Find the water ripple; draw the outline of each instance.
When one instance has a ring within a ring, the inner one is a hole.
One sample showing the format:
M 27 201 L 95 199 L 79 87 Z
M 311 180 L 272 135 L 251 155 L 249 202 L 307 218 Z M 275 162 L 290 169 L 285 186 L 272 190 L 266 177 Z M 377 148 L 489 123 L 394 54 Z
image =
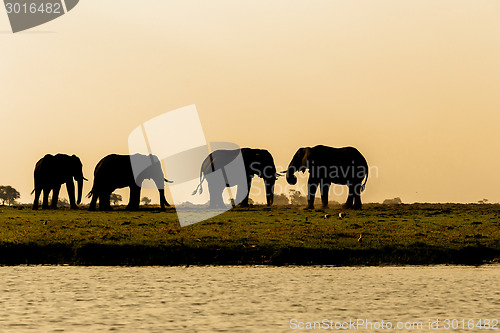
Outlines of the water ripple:
M 125 332 L 290 332 L 290 319 L 307 322 L 328 319 L 338 321 L 362 318 L 375 321 L 385 320 L 398 321 L 421 321 L 425 323 L 434 318 L 480 319 L 498 317 L 500 290 L 499 285 L 500 265 L 476 267 L 445 266 L 429 267 L 391 267 L 343 268 L 321 267 L 84 267 L 58 266 L 20 266 L 0 268 L 0 280 L 3 286 L 0 292 L 0 332 L 54 332 L 58 331 L 81 332 L 117 331 Z

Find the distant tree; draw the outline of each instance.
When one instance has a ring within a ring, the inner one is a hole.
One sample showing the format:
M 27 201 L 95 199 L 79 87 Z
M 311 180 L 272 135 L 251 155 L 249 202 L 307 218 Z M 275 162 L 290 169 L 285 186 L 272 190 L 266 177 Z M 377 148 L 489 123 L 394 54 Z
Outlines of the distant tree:
M 387 199 L 383 201 L 383 204 L 386 205 L 395 205 L 402 204 L 402 200 L 398 197 L 391 199 Z
M 292 205 L 299 206 L 306 205 L 307 203 L 307 198 L 300 193 L 302 192 L 291 189 L 289 193 L 291 206 Z
M 341 206 L 342 204 L 340 202 L 333 200 L 329 201 L 328 202 L 329 206 Z
M 485 204 L 489 202 L 489 200 L 485 198 L 483 199 L 478 201 L 479 204 Z
M 199 206 L 197 205 L 196 205 L 188 201 L 186 201 L 179 204 L 176 204 L 176 208 L 190 208 Z
M 113 202 L 114 205 L 118 205 L 119 202 L 122 201 L 122 196 L 118 194 L 112 193 L 110 197 L 110 201 Z
M 60 207 L 69 207 L 70 205 L 69 201 L 65 198 L 58 198 L 58 201 L 57 206 Z M 50 194 L 48 197 L 48 202 L 51 203 L 52 201 L 52 197 Z M 43 204 L 42 203 L 41 200 L 40 198 L 39 205 Z
M 20 193 L 10 185 L 6 185 L 8 186 L 0 186 L 0 200 L 2 200 L 2 205 L 6 204 L 11 205 L 15 204 L 15 200 L 19 198 L 20 198 Z
M 290 203 L 289 198 L 283 193 L 282 193 L 278 195 L 275 195 L 274 199 L 274 203 L 277 205 L 289 205 Z
M 150 204 L 152 200 L 151 199 L 147 197 L 143 197 L 141 200 L 142 203 L 143 201 L 143 204 L 147 206 L 148 205 Z
M 70 205 L 67 199 L 65 198 L 58 198 L 58 202 L 57 206 L 60 207 L 69 207 Z M 50 201 L 51 203 L 51 200 Z

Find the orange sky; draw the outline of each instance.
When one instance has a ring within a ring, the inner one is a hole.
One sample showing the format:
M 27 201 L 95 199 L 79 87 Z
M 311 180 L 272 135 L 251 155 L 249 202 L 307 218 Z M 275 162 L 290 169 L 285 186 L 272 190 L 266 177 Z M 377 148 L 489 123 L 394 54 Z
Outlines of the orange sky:
M 128 153 L 127 137 L 134 128 L 148 119 L 185 105 L 196 104 L 208 141 L 230 141 L 245 147 L 267 148 L 274 155 L 277 166 L 286 167 L 297 148 L 319 144 L 357 147 L 378 171 L 378 177 L 370 177 L 363 198 L 363 202 L 377 202 L 398 196 L 405 202 L 475 202 L 486 197 L 492 202 L 500 202 L 500 155 L 498 151 L 500 112 L 500 2 L 495 0 L 291 1 L 109 1 L 85 0 L 63 17 L 25 32 L 12 35 L 5 10 L 0 11 L 0 103 L 2 143 L 1 148 L 0 185 L 11 185 L 21 191 L 21 202 L 32 202 L 33 170 L 35 162 L 46 153 L 78 154 L 84 163 L 84 173 L 91 181 L 85 184 L 84 194 L 90 190 L 94 165 L 104 156 L 111 153 Z M 332 199 L 345 201 L 344 195 Z

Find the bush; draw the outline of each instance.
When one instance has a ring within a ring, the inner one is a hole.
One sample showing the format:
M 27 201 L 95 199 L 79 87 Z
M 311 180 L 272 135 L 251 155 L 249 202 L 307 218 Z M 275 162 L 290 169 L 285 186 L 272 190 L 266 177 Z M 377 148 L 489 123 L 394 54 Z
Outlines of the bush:
M 387 199 L 383 201 L 383 204 L 386 205 L 395 205 L 402 204 L 402 200 L 398 197 L 391 199 Z

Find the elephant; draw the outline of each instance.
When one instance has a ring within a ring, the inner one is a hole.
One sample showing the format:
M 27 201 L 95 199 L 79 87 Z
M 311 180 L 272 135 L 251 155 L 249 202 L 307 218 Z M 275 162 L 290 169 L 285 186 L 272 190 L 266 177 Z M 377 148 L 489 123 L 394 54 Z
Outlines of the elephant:
M 94 172 L 94 181 L 92 189 L 87 196 L 92 198 L 89 208 L 92 211 L 96 210 L 96 203 L 99 198 L 99 210 L 111 210 L 110 201 L 110 197 L 113 191 L 119 188 L 130 187 L 130 199 L 126 210 L 138 210 L 140 201 L 140 194 L 142 183 L 145 179 L 153 179 L 159 192 L 161 209 L 165 211 L 165 206 L 170 206 L 165 197 L 164 192 L 164 181 L 167 181 L 164 177 L 160 161 L 156 155 L 145 155 L 141 154 L 127 155 L 110 154 L 101 159 L 96 166 Z M 135 177 L 134 170 L 138 173 Z
M 307 209 L 313 209 L 315 196 L 318 186 L 320 187 L 323 210 L 328 208 L 328 194 L 331 183 L 343 185 L 347 185 L 349 190 L 348 198 L 345 204 L 345 208 L 361 209 L 362 205 L 360 196 L 365 187 L 368 176 L 368 165 L 363 155 L 355 147 L 349 147 L 335 148 L 322 145 L 318 145 L 313 147 L 306 147 L 298 149 L 287 168 L 286 175 L 287 182 L 291 185 L 297 184 L 297 179 L 294 173 L 298 171 L 304 172 L 307 168 L 310 174 L 308 181 L 308 205 Z
M 35 193 L 35 197 L 32 209 L 37 211 L 39 204 L 39 198 L 43 190 L 43 198 L 42 209 L 49 208 L 48 200 L 49 194 L 52 190 L 52 197 L 51 208 L 56 209 L 61 185 L 65 182 L 67 190 L 71 209 L 78 209 L 77 204 L 81 203 L 82 192 L 83 188 L 83 181 L 87 180 L 83 175 L 83 166 L 81 160 L 75 155 L 70 156 L 65 154 L 59 154 L 55 155 L 47 154 L 36 163 L 34 173 L 34 189 L 31 194 Z M 75 204 L 75 189 L 73 179 L 77 182 L 78 188 L 78 197 Z
M 225 207 L 222 197 L 222 193 L 225 187 L 229 187 L 229 184 L 222 184 L 213 177 L 211 179 L 210 174 L 218 169 L 226 166 L 234 160 L 240 152 L 242 157 L 245 169 L 245 175 L 242 179 L 238 179 L 238 185 L 236 197 L 236 202 L 239 202 L 241 207 L 247 207 L 251 185 L 252 177 L 256 176 L 264 179 L 266 194 L 266 201 L 268 206 L 272 205 L 274 198 L 274 188 L 275 182 L 279 174 L 277 174 L 273 158 L 269 151 L 262 149 L 243 148 L 231 150 L 215 150 L 203 161 L 200 172 L 200 182 L 195 190 L 192 194 L 195 195 L 199 187 L 199 194 L 203 193 L 202 184 L 206 178 L 209 189 L 210 197 L 210 208 Z M 248 191 L 242 191 L 246 184 Z

